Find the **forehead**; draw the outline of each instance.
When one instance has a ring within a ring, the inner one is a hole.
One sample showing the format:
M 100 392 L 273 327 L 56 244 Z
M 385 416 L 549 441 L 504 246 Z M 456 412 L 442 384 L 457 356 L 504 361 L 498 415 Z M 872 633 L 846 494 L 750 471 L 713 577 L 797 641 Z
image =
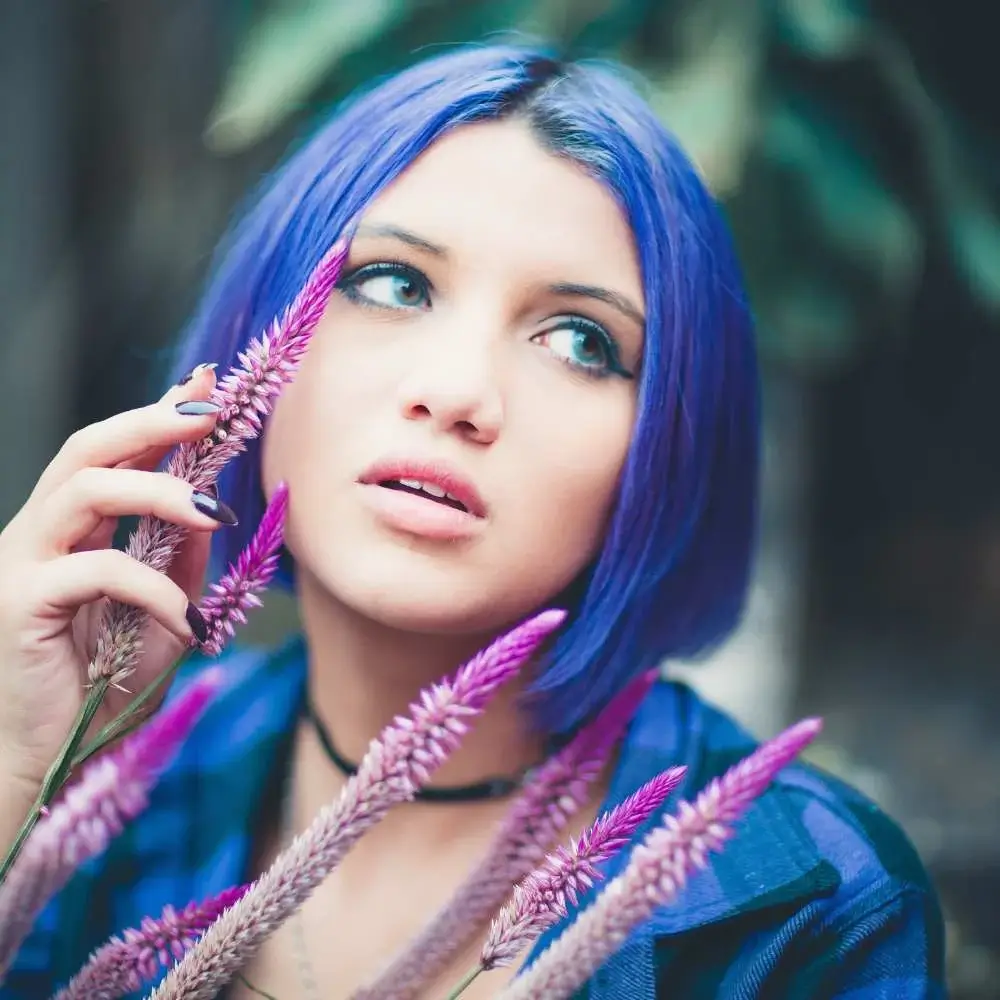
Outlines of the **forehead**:
M 476 257 L 482 262 L 517 259 L 523 269 L 535 269 L 544 280 L 591 282 L 614 287 L 642 305 L 642 284 L 632 233 L 622 209 L 608 188 L 575 162 L 544 149 L 524 122 L 513 120 L 460 126 L 437 141 L 422 154 L 369 206 L 364 222 L 401 226 L 445 247 L 457 259 Z

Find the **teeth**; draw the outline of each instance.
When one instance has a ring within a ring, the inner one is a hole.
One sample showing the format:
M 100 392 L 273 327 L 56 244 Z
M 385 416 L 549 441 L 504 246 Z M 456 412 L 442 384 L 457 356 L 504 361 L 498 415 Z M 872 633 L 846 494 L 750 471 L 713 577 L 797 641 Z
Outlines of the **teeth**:
M 400 479 L 397 481 L 408 488 L 421 490 L 426 493 L 434 497 L 443 498 L 450 495 L 442 488 L 436 485 L 413 479 Z
M 459 498 L 454 495 L 450 493 L 445 493 L 446 498 L 456 502 L 465 505 Z

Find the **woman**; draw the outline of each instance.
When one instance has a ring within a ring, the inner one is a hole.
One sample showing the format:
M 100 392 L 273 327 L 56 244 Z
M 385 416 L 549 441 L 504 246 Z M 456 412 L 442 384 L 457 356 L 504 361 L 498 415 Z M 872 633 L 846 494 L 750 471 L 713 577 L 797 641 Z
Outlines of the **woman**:
M 532 610 L 555 604 L 570 609 L 568 625 L 520 686 L 495 701 L 430 787 L 452 792 L 400 808 L 364 839 L 296 917 L 273 936 L 228 995 L 244 1000 L 253 986 L 281 999 L 349 996 L 414 936 L 481 855 L 519 777 L 641 672 L 669 657 L 701 652 L 730 633 L 743 607 L 754 528 L 758 453 L 757 376 L 749 315 L 727 233 L 698 175 L 643 101 L 608 68 L 563 65 L 530 50 L 488 46 L 427 60 L 351 101 L 277 174 L 234 234 L 182 345 L 181 371 L 205 361 L 224 365 L 285 306 L 349 220 L 360 219 L 348 262 L 297 378 L 280 399 L 261 442 L 222 483 L 220 501 L 152 471 L 170 446 L 210 432 L 212 370 L 199 366 L 155 404 L 75 434 L 0 540 L 5 645 L 0 710 L 6 816 L 22 816 L 78 705 L 84 658 L 70 639 L 88 604 L 109 595 L 147 609 L 163 627 L 146 642 L 145 677 L 153 677 L 200 625 L 188 602 L 201 591 L 210 534 L 229 557 L 245 542 L 277 481 L 290 484 L 289 569 L 301 614 L 303 637 L 276 652 L 235 654 L 242 680 L 204 717 L 144 815 L 44 914 L 3 995 L 37 997 L 76 971 L 91 947 L 166 903 L 184 904 L 257 874 L 339 789 L 371 738 L 423 688 Z M 926 875 L 902 834 L 857 793 L 806 768 L 790 768 L 750 813 L 736 840 L 675 906 L 641 929 L 591 983 L 588 997 L 926 997 L 943 995 L 940 914 Z M 688 764 L 686 796 L 749 749 L 751 740 L 681 685 L 654 685 L 575 828 L 669 765 Z M 170 581 L 107 549 L 114 517 L 151 512 L 192 529 Z M 476 955 L 476 940 L 424 995 L 439 996 Z M 467 997 L 493 996 L 513 969 L 479 977 Z

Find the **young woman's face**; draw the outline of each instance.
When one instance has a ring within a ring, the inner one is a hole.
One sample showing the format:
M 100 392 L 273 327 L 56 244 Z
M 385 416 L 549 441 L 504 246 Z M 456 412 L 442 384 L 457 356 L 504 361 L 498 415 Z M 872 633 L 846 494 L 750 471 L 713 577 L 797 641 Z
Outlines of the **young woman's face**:
M 294 383 L 283 393 L 264 437 L 264 478 L 267 489 L 282 478 L 290 484 L 291 508 L 288 545 L 302 573 L 355 611 L 394 627 L 426 631 L 484 631 L 514 620 L 552 599 L 584 569 L 600 548 L 632 432 L 643 337 L 643 288 L 630 230 L 612 195 L 577 166 L 542 150 L 524 124 L 512 121 L 461 127 L 435 144 L 372 204 L 363 215 L 343 276 Z

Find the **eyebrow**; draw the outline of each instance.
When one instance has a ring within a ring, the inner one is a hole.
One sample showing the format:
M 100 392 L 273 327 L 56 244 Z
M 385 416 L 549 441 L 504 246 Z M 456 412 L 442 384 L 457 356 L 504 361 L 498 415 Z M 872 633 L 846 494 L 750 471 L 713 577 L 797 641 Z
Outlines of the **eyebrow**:
M 614 308 L 635 322 L 641 327 L 645 327 L 645 318 L 642 313 L 627 297 L 599 286 L 571 283 L 557 283 L 548 286 L 548 290 L 552 295 L 570 296 L 590 298 L 604 303 Z
M 392 238 L 404 243 L 414 248 L 439 257 L 447 257 L 446 249 L 398 226 L 384 224 L 386 225 L 359 225 L 357 232 L 357 236 Z
M 641 327 L 645 328 L 645 318 L 642 312 L 625 296 L 602 287 L 577 283 L 561 282 L 548 285 L 547 290 L 551 295 L 588 298 L 605 303 L 632 320 Z M 357 232 L 358 236 L 373 238 L 392 238 L 414 248 L 442 258 L 447 258 L 447 249 L 405 229 L 391 224 L 359 225 Z

